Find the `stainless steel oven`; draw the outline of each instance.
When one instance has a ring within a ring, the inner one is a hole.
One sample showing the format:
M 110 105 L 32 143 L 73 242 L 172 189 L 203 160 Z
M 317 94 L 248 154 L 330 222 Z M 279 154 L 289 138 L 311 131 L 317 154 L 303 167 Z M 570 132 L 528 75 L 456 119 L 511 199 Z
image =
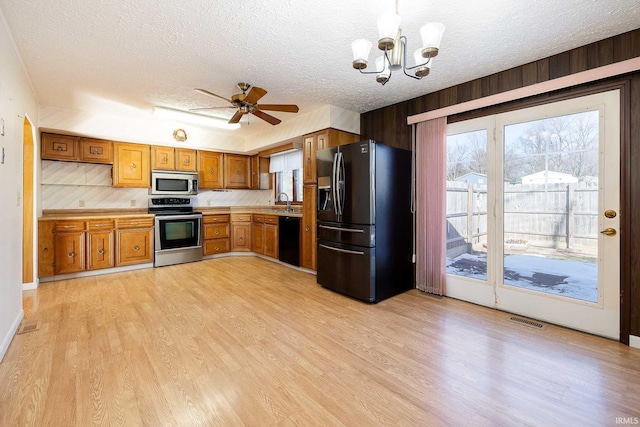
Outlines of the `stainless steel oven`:
M 155 214 L 155 249 L 154 266 L 158 267 L 163 266 L 202 260 L 202 242 L 201 235 L 202 213 L 193 212 L 192 200 L 187 198 L 174 198 L 155 198 L 149 200 L 149 212 Z

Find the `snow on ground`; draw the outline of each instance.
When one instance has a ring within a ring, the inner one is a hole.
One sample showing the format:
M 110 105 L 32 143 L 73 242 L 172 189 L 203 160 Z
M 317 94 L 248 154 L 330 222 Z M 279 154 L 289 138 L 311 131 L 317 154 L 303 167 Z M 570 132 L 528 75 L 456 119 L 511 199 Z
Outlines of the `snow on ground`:
M 504 283 L 509 285 L 592 302 L 598 302 L 598 275 L 596 263 L 552 258 L 535 255 L 520 255 L 506 255 L 504 259 L 505 278 Z M 484 280 L 486 280 L 486 254 L 463 254 L 455 258 L 446 258 L 447 273 Z

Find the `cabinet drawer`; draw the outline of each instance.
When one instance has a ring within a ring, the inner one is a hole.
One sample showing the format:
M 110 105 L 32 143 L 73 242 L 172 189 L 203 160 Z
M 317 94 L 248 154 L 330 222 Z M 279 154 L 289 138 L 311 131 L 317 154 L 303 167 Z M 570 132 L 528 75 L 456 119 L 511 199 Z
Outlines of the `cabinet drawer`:
M 56 221 L 54 229 L 55 228 L 56 232 L 75 231 L 83 231 L 85 228 L 85 222 L 76 220 L 69 220 L 67 221 Z
M 132 218 L 121 218 L 117 220 L 117 228 L 120 229 L 146 228 L 152 228 L 154 225 L 154 221 L 152 217 L 146 218 L 148 217 L 136 217 Z
M 224 224 L 204 224 L 204 239 L 209 239 L 222 238 L 229 237 L 229 224 L 228 223 Z
M 247 213 L 240 214 L 238 213 L 236 214 L 232 213 L 231 216 L 231 221 L 234 222 L 251 222 L 251 214 Z
M 213 223 L 228 223 L 230 220 L 230 215 L 228 214 L 216 214 L 212 215 L 208 214 L 210 215 L 203 215 L 203 222 L 204 224 Z
M 42 149 L 41 156 L 43 159 L 64 160 L 73 161 L 78 160 L 77 150 L 78 142 L 78 138 L 70 136 L 42 133 Z
M 88 138 L 81 138 L 79 142 L 80 146 L 79 150 L 80 154 L 80 161 L 111 164 L 113 163 L 113 145 L 112 141 L 108 141 Z
M 278 225 L 278 217 L 273 215 L 254 214 L 253 217 L 253 222 L 265 224 L 276 225 Z
M 222 239 L 213 239 L 204 241 L 203 248 L 203 255 L 210 255 L 229 252 L 229 239 L 224 238 Z
M 114 221 L 110 219 L 107 219 L 103 220 L 91 220 L 87 222 L 87 228 L 89 231 L 104 230 L 110 230 L 114 228 Z

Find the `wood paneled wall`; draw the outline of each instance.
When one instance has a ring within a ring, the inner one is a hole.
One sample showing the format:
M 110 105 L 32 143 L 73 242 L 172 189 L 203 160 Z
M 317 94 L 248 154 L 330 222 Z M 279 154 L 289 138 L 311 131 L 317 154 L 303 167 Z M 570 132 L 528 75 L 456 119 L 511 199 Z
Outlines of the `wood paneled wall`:
M 393 146 L 411 150 L 411 127 L 405 123 L 408 116 L 484 97 L 622 61 L 640 56 L 640 28 L 632 31 L 530 63 L 373 111 L 361 114 L 361 138 L 379 140 Z M 620 88 L 622 96 L 621 141 L 622 154 L 621 177 L 621 336 L 623 342 L 628 343 L 628 334 L 640 336 L 640 243 L 640 196 L 640 71 L 630 74 L 529 98 L 448 117 L 448 122 L 453 122 L 506 111 L 608 89 Z

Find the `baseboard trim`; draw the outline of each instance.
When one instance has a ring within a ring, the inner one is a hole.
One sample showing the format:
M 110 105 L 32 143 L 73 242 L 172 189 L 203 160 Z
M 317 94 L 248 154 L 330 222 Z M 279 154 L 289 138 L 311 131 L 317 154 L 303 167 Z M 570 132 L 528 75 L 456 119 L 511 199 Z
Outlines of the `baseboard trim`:
M 53 276 L 48 277 L 44 277 L 39 279 L 40 283 L 51 282 L 76 278 L 87 277 L 129 271 L 147 268 L 154 268 L 153 263 L 146 263 L 142 264 L 138 264 L 127 266 L 123 266 L 112 268 L 88 271 L 76 273 L 64 274 Z
M 12 324 L 7 334 L 4 338 L 0 346 L 0 361 L 1 363 L 15 334 L 19 327 L 22 320 L 24 316 L 24 312 L 22 308 L 18 314 L 18 315 Z
M 640 349 L 640 336 L 629 335 L 629 346 L 635 348 Z
M 32 290 L 36 290 L 38 287 L 38 283 L 36 282 L 33 282 L 29 283 L 23 283 L 23 291 Z

